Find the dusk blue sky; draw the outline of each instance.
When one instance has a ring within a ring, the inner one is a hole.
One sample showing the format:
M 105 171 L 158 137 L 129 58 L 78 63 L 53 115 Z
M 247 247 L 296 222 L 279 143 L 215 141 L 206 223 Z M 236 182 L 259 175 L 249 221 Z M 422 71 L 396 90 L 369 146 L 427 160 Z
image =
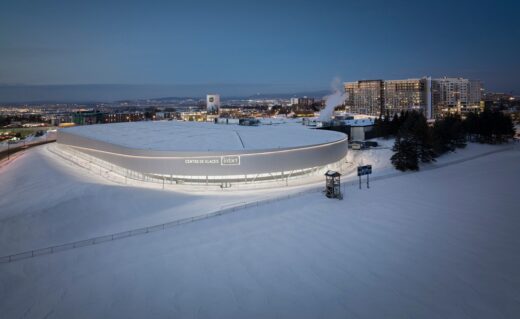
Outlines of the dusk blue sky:
M 392 79 L 426 76 L 458 76 L 481 79 L 488 90 L 520 93 L 520 6 L 518 1 L 264 1 L 48 1 L 1 0 L 0 5 L 0 84 L 9 84 L 0 91 L 0 101 L 14 99 L 10 87 L 14 84 L 34 85 L 65 84 L 132 84 L 136 86 L 118 86 L 120 95 L 107 97 L 120 98 L 126 94 L 131 98 L 156 94 L 169 96 L 202 95 L 205 90 L 223 88 L 225 94 L 275 93 L 320 90 L 328 88 L 334 76 L 346 81 L 362 79 Z M 96 100 L 96 90 L 91 90 L 92 99 Z

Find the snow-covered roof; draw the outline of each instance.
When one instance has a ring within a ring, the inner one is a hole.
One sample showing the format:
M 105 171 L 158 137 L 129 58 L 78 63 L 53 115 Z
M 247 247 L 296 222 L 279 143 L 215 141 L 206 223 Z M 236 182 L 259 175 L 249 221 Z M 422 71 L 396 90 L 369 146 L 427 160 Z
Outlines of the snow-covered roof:
M 159 121 L 140 122 L 107 124 L 72 127 L 62 130 L 89 138 L 137 149 L 169 150 L 184 151 L 205 151 L 254 150 L 284 148 L 299 147 L 334 142 L 345 138 L 345 134 L 338 132 L 311 129 L 300 124 L 290 123 L 256 126 L 224 125 L 202 122 Z
M 374 125 L 374 120 L 370 118 L 365 118 L 361 119 L 356 119 L 348 120 L 344 120 L 345 124 L 351 126 L 370 126 Z

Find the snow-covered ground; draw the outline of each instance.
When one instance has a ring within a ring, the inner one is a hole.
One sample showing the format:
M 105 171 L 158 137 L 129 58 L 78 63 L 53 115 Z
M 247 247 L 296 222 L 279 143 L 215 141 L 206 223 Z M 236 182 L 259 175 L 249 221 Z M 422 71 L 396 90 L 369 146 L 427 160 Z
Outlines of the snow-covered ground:
M 139 187 L 128 186 L 113 182 L 72 164 L 50 151 L 56 145 L 43 145 L 27 151 L 7 165 L 0 166 L 0 257 L 22 251 L 50 246 L 83 239 L 176 220 L 183 218 L 205 214 L 219 209 L 242 204 L 246 201 L 262 200 L 277 195 L 279 190 L 262 190 L 235 192 L 218 190 L 204 191 L 188 188 L 177 187 L 175 191 L 163 190 L 156 184 Z M 301 191 L 302 187 L 293 187 L 283 191 L 288 193 Z
M 0 307 L 3 318 L 37 317 L 58 318 L 92 318 L 96 317 L 235 318 L 295 317 L 302 318 L 517 318 L 520 313 L 520 232 L 520 200 L 516 190 L 520 176 L 518 147 L 470 144 L 467 149 L 444 156 L 421 172 L 412 174 L 396 174 L 389 164 L 390 149 L 348 152 L 352 169 L 359 164 L 373 164 L 375 180 L 369 189 L 358 190 L 355 184 L 346 186 L 344 201 L 330 200 L 317 193 L 271 203 L 149 234 L 0 265 Z M 276 196 L 299 188 L 228 192 L 177 192 L 121 186 L 66 164 L 43 146 L 28 151 L 0 170 L 0 255 L 172 220 L 240 202 Z M 345 181 L 355 181 L 355 176 L 347 176 Z M 503 152 L 480 156 L 498 150 Z

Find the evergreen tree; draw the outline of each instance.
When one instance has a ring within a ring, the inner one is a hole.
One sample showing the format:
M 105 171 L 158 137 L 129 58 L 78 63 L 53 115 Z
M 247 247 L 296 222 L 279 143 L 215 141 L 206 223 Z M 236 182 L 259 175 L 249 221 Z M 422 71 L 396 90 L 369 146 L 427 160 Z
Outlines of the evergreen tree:
M 390 116 L 388 111 L 384 117 L 382 125 L 383 129 L 383 136 L 386 140 L 391 134 L 391 127 Z
M 431 132 L 428 126 L 427 121 L 423 114 L 413 111 L 411 112 L 403 112 L 399 118 L 401 125 L 399 129 L 393 149 L 395 153 L 391 159 L 394 166 L 400 170 L 419 170 L 418 162 L 428 163 L 435 160 L 435 152 L 433 151 L 432 138 Z
M 383 129 L 382 124 L 383 126 L 383 122 L 381 118 L 381 117 L 377 118 L 376 118 L 374 122 L 374 130 L 373 128 L 376 137 L 383 137 Z
M 514 138 L 515 131 L 514 124 L 510 116 L 504 114 L 504 113 L 497 111 L 498 112 L 493 112 L 495 117 L 494 122 L 493 131 L 496 141 L 500 143 L 505 142 L 509 139 Z
M 399 117 L 396 112 L 393 117 L 391 123 L 390 121 L 389 130 L 389 135 L 396 136 L 400 128 L 401 124 L 399 118 Z
M 388 113 L 384 116 L 381 116 L 375 120 L 374 128 L 376 133 L 376 136 L 381 137 L 387 139 L 391 134 L 391 124 Z
M 433 141 L 433 148 L 436 154 L 440 155 L 447 152 L 453 151 L 457 148 L 466 147 L 466 142 L 465 133 L 466 129 L 463 127 L 463 123 L 459 115 L 450 115 L 442 119 L 437 120 L 434 126 L 432 131 Z
M 486 109 L 485 111 L 477 115 L 470 113 L 464 122 L 464 125 L 467 131 L 471 134 L 475 134 L 479 142 L 484 143 L 502 143 L 513 137 L 515 132 L 513 122 L 511 117 L 499 111 L 493 111 Z
M 464 132 L 468 136 L 470 141 L 475 141 L 476 138 L 478 134 L 479 117 L 476 113 L 472 112 L 470 112 L 467 116 L 463 123 Z
M 480 142 L 487 143 L 493 143 L 493 116 L 491 111 L 487 110 L 486 110 L 478 115 L 478 124 L 477 129 L 479 140 Z
M 433 145 L 431 132 L 428 126 L 427 121 L 425 117 L 422 113 L 414 112 L 410 112 L 409 117 L 407 120 L 412 122 L 412 134 L 414 138 L 416 145 L 419 159 L 424 163 L 435 161 L 435 153 L 433 150 Z
M 401 133 L 396 136 L 395 143 L 393 147 L 394 154 L 391 158 L 391 161 L 395 168 L 402 171 L 411 170 L 419 170 L 417 151 L 415 145 L 411 140 L 411 135 L 401 135 Z

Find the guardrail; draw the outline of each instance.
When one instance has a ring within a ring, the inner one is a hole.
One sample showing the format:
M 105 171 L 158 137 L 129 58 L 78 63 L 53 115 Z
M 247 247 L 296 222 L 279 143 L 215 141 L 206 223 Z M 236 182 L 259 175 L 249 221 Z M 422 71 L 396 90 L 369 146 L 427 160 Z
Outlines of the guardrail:
M 35 138 L 31 140 L 21 140 L 15 143 L 9 143 L 3 142 L 0 146 L 0 159 L 7 158 L 22 150 L 32 147 L 49 143 L 56 142 L 56 137 L 54 133 L 53 136 L 44 136 Z
M 37 257 L 82 247 L 90 246 L 113 241 L 125 238 L 151 233 L 196 221 L 203 220 L 222 215 L 232 213 L 238 210 L 261 205 L 300 196 L 304 194 L 313 193 L 322 189 L 313 188 L 303 191 L 287 195 L 274 198 L 250 202 L 230 207 L 224 208 L 227 205 L 222 206 L 219 210 L 205 214 L 176 220 L 165 223 L 119 232 L 107 235 L 104 235 L 58 245 L 51 246 L 43 248 L 26 251 L 20 253 L 8 255 L 0 257 L 0 263 L 8 263 L 25 259 Z

